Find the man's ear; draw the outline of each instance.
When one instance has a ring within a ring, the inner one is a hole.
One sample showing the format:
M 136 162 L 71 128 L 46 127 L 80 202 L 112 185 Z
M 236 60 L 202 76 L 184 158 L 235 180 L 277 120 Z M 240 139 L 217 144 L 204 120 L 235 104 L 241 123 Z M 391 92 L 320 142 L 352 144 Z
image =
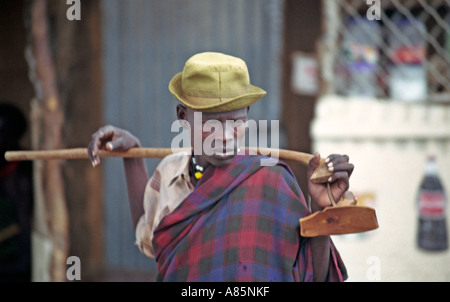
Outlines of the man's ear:
M 190 125 L 189 120 L 188 111 L 187 107 L 181 104 L 178 104 L 176 108 L 177 114 L 177 118 L 184 129 L 190 129 Z
M 184 105 L 180 104 L 178 104 L 176 108 L 177 118 L 180 120 L 186 120 L 187 122 L 187 109 Z

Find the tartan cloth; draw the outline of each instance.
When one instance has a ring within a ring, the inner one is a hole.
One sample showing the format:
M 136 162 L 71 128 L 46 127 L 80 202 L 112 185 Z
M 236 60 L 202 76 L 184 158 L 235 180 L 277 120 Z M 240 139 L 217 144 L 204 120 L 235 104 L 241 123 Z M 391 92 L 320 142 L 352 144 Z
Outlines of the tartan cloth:
M 310 214 L 304 197 L 290 168 L 281 162 L 273 166 L 260 166 L 261 156 L 251 156 L 237 155 L 232 163 L 223 167 L 208 167 L 192 193 L 170 214 L 165 216 L 154 232 L 153 243 L 159 273 L 158 281 L 312 281 L 313 277 L 312 258 L 310 239 L 301 237 L 299 219 Z M 330 262 L 328 281 L 342 281 L 347 278 L 345 267 L 337 250 L 331 241 Z

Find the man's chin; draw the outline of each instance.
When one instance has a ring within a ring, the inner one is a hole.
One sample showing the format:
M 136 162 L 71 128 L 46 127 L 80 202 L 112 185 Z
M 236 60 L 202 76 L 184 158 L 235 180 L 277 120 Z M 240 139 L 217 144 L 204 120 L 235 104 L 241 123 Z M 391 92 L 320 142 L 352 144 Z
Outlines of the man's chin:
M 229 164 L 234 160 L 235 156 L 235 154 L 227 154 L 229 155 L 221 154 L 214 154 L 210 156 L 208 156 L 208 161 L 211 165 L 216 166 L 224 166 Z

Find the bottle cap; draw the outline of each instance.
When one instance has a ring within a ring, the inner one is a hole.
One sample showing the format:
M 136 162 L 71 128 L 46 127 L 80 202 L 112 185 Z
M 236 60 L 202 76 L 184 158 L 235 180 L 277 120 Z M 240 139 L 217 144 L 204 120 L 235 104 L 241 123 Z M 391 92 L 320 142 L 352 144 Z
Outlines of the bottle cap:
M 427 159 L 425 166 L 425 174 L 430 175 L 434 175 L 438 174 L 438 167 L 436 159 L 437 158 L 433 155 L 429 155 L 428 154 Z

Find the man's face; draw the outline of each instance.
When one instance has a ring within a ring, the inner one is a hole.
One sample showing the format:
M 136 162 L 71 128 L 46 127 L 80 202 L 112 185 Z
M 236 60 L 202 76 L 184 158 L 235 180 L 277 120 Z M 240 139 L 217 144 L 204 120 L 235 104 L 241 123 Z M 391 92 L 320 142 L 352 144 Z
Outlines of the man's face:
M 186 111 L 181 117 L 178 111 L 178 117 L 187 120 L 191 127 L 191 141 L 194 148 L 194 154 L 199 154 L 199 164 L 203 165 L 210 164 L 216 166 L 223 166 L 232 162 L 238 151 L 239 143 L 244 137 L 246 129 L 245 123 L 247 120 L 248 108 L 245 108 L 232 111 L 216 113 L 207 113 L 196 111 L 190 108 L 181 108 Z

